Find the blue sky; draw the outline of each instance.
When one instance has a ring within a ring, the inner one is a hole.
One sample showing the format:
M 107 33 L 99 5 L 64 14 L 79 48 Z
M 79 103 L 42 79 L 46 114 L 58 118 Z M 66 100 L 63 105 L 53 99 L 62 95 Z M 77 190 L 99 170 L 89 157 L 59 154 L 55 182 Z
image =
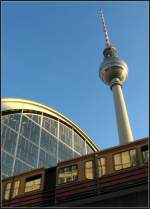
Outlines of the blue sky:
M 103 59 L 102 52 L 105 46 L 103 30 L 97 11 L 102 7 L 104 14 L 106 23 L 109 33 L 110 41 L 118 50 L 119 56 L 128 63 L 129 71 L 129 75 L 124 84 L 123 90 L 134 138 L 137 139 L 148 136 L 148 70 L 148 2 L 91 2 L 23 2 L 3 2 L 2 7 L 2 97 L 10 97 L 30 99 L 34 101 L 42 103 L 62 113 L 73 121 L 83 129 L 92 140 L 102 149 L 117 145 L 119 144 L 112 93 L 108 86 L 104 85 L 99 78 L 98 73 L 99 67 Z

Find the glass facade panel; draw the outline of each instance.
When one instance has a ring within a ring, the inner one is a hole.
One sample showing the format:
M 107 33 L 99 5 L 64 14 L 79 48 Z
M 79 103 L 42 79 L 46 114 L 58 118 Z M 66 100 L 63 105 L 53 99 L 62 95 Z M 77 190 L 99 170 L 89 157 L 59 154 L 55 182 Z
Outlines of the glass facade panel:
M 42 123 L 43 128 L 44 128 L 54 135 L 57 136 L 58 128 L 58 122 L 55 120 L 51 118 L 45 117 L 44 115 L 43 120 L 43 125 Z
M 93 161 L 87 161 L 89 162 L 85 162 L 85 177 L 88 179 L 93 179 L 94 178 L 93 171 Z
M 99 177 L 100 177 L 106 174 L 106 159 L 104 158 L 99 158 L 98 161 L 98 167 Z
M 18 160 L 16 160 L 15 163 L 14 171 L 13 175 L 17 175 L 17 174 L 25 172 L 33 169 L 33 168 Z
M 58 155 L 59 163 L 61 161 L 68 160 L 73 158 L 73 150 L 68 147 L 62 143 L 60 141 L 59 144 L 59 148 Z
M 12 198 L 14 198 L 18 195 L 19 191 L 20 181 L 18 180 L 19 181 L 15 181 L 12 195 Z
M 74 133 L 74 149 L 78 152 L 83 155 L 86 154 L 85 146 L 85 142 L 75 131 Z
M 7 151 L 8 153 L 13 154 L 14 154 L 15 150 L 17 137 L 17 133 L 7 127 L 3 125 L 2 138 L 3 136 L 2 145 L 3 149 Z
M 5 200 L 9 200 L 10 196 L 11 185 L 10 181 L 9 183 L 7 183 L 5 188 L 4 197 Z
M 85 154 L 93 152 L 89 145 L 76 133 L 74 128 L 72 128 L 52 118 L 44 116 L 36 112 L 31 113 L 31 110 L 24 109 L 21 113 L 11 113 L 7 115 L 2 115 L 1 133 L 2 141 L 1 139 L 2 155 L 2 178 L 14 175 L 27 171 L 31 170 L 38 167 L 48 167 L 55 166 L 58 162 L 75 158 Z M 58 133 L 58 123 L 59 125 L 59 136 Z M 15 165 L 13 169 L 13 161 Z
M 61 123 L 59 125 L 59 138 L 65 143 L 71 147 L 72 147 L 72 129 Z
M 2 158 L 1 158 L 2 160 L 1 164 L 2 162 L 2 170 L 4 174 L 9 176 L 10 174 L 11 176 L 13 161 L 13 157 L 12 157 L 3 151 L 2 154 Z
M 8 115 L 2 117 L 2 122 L 7 125 L 13 129 L 17 131 L 19 127 L 20 119 L 20 114 L 12 114 Z
M 40 149 L 39 164 L 38 168 L 39 167 L 48 167 L 55 166 L 57 162 L 57 156 L 56 155 L 54 156 L 50 155 L 50 153 L 48 153 Z
M 87 154 L 93 153 L 93 151 L 89 145 L 87 143 Z
M 17 154 L 17 158 L 18 158 L 24 161 L 30 165 L 34 167 L 38 166 L 37 165 L 37 164 L 38 148 L 39 147 L 37 147 L 33 144 L 31 143 L 23 137 L 21 136 L 20 135 L 18 146 Z
M 24 115 L 26 115 L 27 116 L 40 125 L 41 123 L 41 115 L 34 114 L 28 113 Z
M 45 150 L 51 154 L 52 156 L 56 156 L 57 150 L 57 138 L 54 137 L 48 133 L 46 131 L 42 130 L 41 139 L 41 144 L 40 146 Z
M 4 115 L 6 116 L 2 116 L 2 123 L 8 125 L 9 123 L 9 121 L 10 115 Z
M 8 177 L 7 175 L 2 175 L 1 178 L 1 180 Z
M 29 139 L 33 142 L 37 144 L 39 143 L 39 139 L 40 127 L 33 122 L 25 116 L 23 116 L 22 119 L 21 129 L 20 134 Z
M 75 152 L 74 153 L 74 158 L 80 157 L 81 155 Z
M 78 178 L 78 172 L 77 165 L 71 165 L 73 166 L 69 166 L 64 168 L 59 168 L 58 171 L 58 184 L 66 183 L 69 182 L 76 181 Z
M 7 131 L 7 127 L 5 125 L 1 124 L 1 144 L 2 148 L 3 148 L 6 138 Z

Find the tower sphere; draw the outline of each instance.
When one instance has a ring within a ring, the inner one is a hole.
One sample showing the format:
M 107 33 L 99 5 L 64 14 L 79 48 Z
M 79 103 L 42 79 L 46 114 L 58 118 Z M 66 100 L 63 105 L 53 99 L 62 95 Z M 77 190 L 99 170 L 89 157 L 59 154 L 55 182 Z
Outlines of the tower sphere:
M 125 81 L 126 77 L 127 79 L 128 73 L 128 69 L 127 65 L 124 61 L 117 57 L 111 56 L 107 56 L 109 57 L 105 57 L 105 58 L 101 65 L 100 64 L 99 72 L 99 76 L 104 83 L 108 85 L 110 85 L 110 84 L 112 80 L 112 79 L 116 78 L 120 80 L 121 82 Z

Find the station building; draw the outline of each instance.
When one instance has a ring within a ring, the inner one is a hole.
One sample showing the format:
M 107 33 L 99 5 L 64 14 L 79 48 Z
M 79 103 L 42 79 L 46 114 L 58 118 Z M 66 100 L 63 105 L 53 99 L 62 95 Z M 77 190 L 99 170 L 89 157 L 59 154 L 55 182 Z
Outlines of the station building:
M 1 121 L 1 136 L 2 150 L 1 155 L 2 169 L 1 173 L 2 179 L 22 173 L 28 171 L 38 168 L 45 167 L 51 167 L 55 166 L 59 162 L 72 159 L 84 155 L 98 151 L 99 149 L 94 143 L 87 135 L 84 131 L 83 131 L 73 122 L 62 114 L 53 109 L 39 103 L 29 100 L 24 99 L 8 98 L 3 98 L 1 101 L 2 118 Z

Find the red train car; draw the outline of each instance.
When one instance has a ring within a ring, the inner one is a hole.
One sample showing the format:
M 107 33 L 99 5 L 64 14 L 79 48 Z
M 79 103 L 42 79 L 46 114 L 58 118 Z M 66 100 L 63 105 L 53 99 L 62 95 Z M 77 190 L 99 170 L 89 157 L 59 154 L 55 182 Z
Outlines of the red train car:
M 42 168 L 33 170 L 29 172 L 29 171 L 12 177 L 8 177 L 8 178 L 3 180 L 2 183 L 2 206 L 5 207 L 25 207 L 30 206 L 34 207 L 38 206 L 43 207 L 54 205 L 55 197 L 56 174 L 56 167 L 52 168 Z
M 103 197 L 111 193 L 111 195 L 117 192 L 125 191 L 125 189 L 136 188 L 140 189 L 143 185 L 147 186 L 148 172 L 148 139 L 143 139 L 131 143 L 120 146 L 115 147 L 108 149 L 70 161 L 59 163 L 57 167 L 57 176 L 56 197 L 56 201 L 59 206 L 59 204 L 63 205 L 68 202 L 69 202 L 70 207 L 76 200 L 80 200 L 86 198 L 91 198 L 96 196 Z M 82 201 L 78 201 L 80 205 Z
M 25 207 L 29 206 L 34 207 L 38 206 L 42 207 L 61 206 L 119 206 L 147 206 L 148 202 L 148 139 L 146 138 L 127 144 L 107 149 L 64 162 L 58 163 L 57 167 L 49 168 L 42 168 L 38 169 L 5 179 L 2 182 L 2 207 Z

